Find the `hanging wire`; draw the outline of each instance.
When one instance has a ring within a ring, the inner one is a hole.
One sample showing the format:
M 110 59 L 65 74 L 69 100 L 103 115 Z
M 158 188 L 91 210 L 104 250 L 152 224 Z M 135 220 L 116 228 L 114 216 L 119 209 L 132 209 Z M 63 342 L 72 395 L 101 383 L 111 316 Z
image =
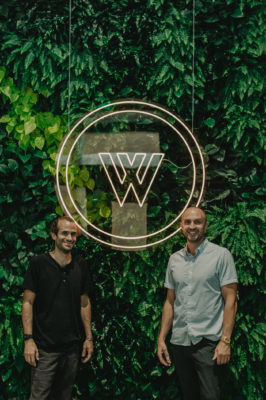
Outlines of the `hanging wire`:
M 194 90 L 195 80 L 195 0 L 192 0 L 193 2 L 192 22 L 192 109 L 191 111 L 192 115 L 192 119 L 191 123 L 192 133 L 194 130 L 194 112 L 195 106 L 194 101 L 195 103 L 194 96 L 195 88 Z
M 68 64 L 68 133 L 70 130 L 70 120 L 71 100 L 71 39 L 72 19 L 72 0 L 69 0 L 69 35 L 68 33 L 69 45 Z
M 195 1 L 197 0 L 192 0 L 192 85 L 191 114 L 191 124 L 192 134 L 194 130 L 194 118 L 195 102 L 194 98 L 195 92 L 194 85 L 195 87 Z M 178 166 L 174 163 L 167 159 L 162 160 L 171 164 L 179 169 L 185 169 L 189 167 L 192 163 L 192 162 L 183 167 Z

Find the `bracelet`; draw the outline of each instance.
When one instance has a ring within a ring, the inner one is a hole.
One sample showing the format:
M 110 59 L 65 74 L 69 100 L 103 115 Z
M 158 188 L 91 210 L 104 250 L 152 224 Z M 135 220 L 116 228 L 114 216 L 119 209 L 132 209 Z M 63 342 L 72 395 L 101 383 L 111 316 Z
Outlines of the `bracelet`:
M 31 334 L 24 334 L 23 338 L 24 342 L 28 340 L 33 338 L 33 335 Z
M 93 338 L 86 338 L 87 341 L 93 341 Z

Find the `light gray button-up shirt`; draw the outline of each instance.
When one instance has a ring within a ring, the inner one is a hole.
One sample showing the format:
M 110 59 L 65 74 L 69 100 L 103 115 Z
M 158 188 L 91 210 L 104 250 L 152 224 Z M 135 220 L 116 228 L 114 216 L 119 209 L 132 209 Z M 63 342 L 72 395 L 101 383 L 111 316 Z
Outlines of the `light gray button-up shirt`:
M 221 292 L 221 287 L 228 284 L 238 282 L 233 258 L 231 254 L 227 249 L 212 243 L 205 239 L 197 249 L 194 257 L 187 251 L 186 247 L 170 256 L 164 286 L 169 289 L 175 289 L 174 316 L 172 331 L 171 343 L 186 346 L 200 342 L 203 337 L 212 340 L 217 341 L 221 338 L 223 320 L 224 302 Z

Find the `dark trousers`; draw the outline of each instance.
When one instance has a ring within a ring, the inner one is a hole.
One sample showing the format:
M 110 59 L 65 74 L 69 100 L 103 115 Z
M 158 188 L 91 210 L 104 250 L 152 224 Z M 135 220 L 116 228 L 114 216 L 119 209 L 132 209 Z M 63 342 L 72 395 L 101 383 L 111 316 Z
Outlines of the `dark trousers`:
M 171 344 L 173 359 L 180 384 L 184 400 L 220 400 L 220 380 L 222 371 L 225 366 L 218 366 L 215 361 L 212 360 L 217 343 L 204 338 L 201 342 L 196 345 L 186 346 L 175 345 Z
M 56 352 L 49 352 L 39 349 L 39 360 L 36 367 L 32 367 L 31 382 L 31 391 L 30 400 L 71 400 L 72 389 L 76 375 L 78 367 L 80 355 L 80 347 L 77 345 L 67 350 Z

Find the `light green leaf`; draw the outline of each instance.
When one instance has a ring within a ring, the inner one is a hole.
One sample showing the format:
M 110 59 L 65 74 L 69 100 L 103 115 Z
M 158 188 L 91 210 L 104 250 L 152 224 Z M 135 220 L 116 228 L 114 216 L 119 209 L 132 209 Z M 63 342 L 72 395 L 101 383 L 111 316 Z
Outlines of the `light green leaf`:
M 31 117 L 29 121 L 25 122 L 24 125 L 25 134 L 27 135 L 34 131 L 36 128 L 35 117 Z
M 7 96 L 9 99 L 12 93 L 12 91 L 11 86 L 7 86 L 9 85 L 2 87 L 0 87 L 1 92 Z
M 100 215 L 105 218 L 108 218 L 109 217 L 111 213 L 111 209 L 109 207 L 105 206 L 104 206 L 100 208 Z
M 34 141 L 35 146 L 39 149 L 42 150 L 44 146 L 45 142 L 45 140 L 43 136 L 37 136 Z
M 95 186 L 95 182 L 94 179 L 90 178 L 86 183 L 86 187 L 91 190 L 93 191 Z
M 54 133 L 57 132 L 59 128 L 59 124 L 57 123 L 53 125 L 49 127 L 48 126 L 48 130 L 50 133 Z
M 81 179 L 86 182 L 87 181 L 89 180 L 90 174 L 88 170 L 88 169 L 83 167 L 79 175 L 80 175 Z
M 6 114 L 7 115 L 3 115 L 0 120 L 0 123 L 8 123 L 10 121 L 11 117 L 10 116 Z

